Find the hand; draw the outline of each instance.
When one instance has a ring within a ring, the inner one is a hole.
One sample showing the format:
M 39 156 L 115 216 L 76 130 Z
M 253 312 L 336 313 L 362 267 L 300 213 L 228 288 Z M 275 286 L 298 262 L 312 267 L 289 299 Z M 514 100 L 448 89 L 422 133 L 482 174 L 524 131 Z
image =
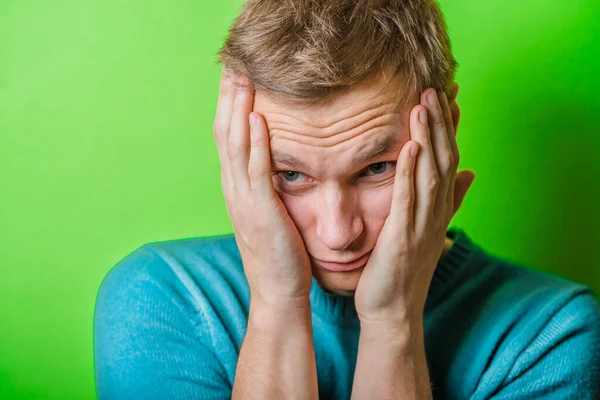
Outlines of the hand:
M 256 125 L 251 129 L 249 120 L 254 102 L 254 89 L 246 78 L 236 77 L 224 70 L 221 80 L 214 130 L 221 166 L 221 181 L 228 212 L 234 229 L 235 238 L 242 258 L 244 271 L 248 281 L 253 302 L 270 306 L 300 305 L 307 304 L 312 280 L 311 265 L 305 246 L 297 229 L 281 200 L 273 188 L 270 161 L 269 134 L 263 118 L 256 113 L 251 113 L 256 119 Z
M 462 202 L 475 176 L 472 171 L 464 170 L 457 175 L 459 156 L 455 135 L 456 125 L 453 121 L 453 115 L 458 119 L 458 108 L 454 102 L 455 93 L 449 106 L 445 93 L 436 94 L 434 89 L 426 89 L 421 97 L 421 103 L 411 110 L 410 121 L 411 140 L 404 145 L 398 158 L 391 209 L 369 260 L 360 278 L 355 295 L 355 304 L 361 323 L 387 323 L 400 324 L 417 319 L 422 322 L 423 311 L 432 277 L 443 250 L 448 225 Z M 416 158 L 412 158 L 408 153 L 414 148 L 419 150 Z

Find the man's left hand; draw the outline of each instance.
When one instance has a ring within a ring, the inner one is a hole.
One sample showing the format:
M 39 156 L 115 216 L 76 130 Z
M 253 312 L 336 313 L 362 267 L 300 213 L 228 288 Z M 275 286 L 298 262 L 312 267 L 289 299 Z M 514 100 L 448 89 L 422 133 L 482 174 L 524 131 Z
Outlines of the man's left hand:
M 355 294 L 355 304 L 362 325 L 385 325 L 401 326 L 411 322 L 422 324 L 423 311 L 432 277 L 444 248 L 446 234 L 450 221 L 460 206 L 475 176 L 472 171 L 464 170 L 457 174 L 459 155 L 456 139 L 456 125 L 452 120 L 458 118 L 454 94 L 449 105 L 446 95 L 429 88 L 421 96 L 421 103 L 413 108 L 410 115 L 410 140 L 402 148 L 397 162 L 391 209 L 377 241 L 376 245 L 360 278 Z M 411 148 L 417 144 L 418 152 L 415 159 L 409 155 Z

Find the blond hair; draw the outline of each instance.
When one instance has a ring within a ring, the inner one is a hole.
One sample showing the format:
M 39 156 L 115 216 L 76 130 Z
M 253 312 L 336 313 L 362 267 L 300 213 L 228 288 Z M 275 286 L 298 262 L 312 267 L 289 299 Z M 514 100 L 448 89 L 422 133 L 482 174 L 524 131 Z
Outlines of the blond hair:
M 434 0 L 248 0 L 231 26 L 224 44 L 217 54 L 218 62 L 236 75 L 248 77 L 258 90 L 272 98 L 288 104 L 313 106 L 325 103 L 334 95 L 343 93 L 355 85 L 370 82 L 384 75 L 386 87 L 393 81 L 400 81 L 398 90 L 406 105 L 410 97 L 430 87 L 450 93 L 457 65 L 452 53 L 446 25 L 438 3 Z

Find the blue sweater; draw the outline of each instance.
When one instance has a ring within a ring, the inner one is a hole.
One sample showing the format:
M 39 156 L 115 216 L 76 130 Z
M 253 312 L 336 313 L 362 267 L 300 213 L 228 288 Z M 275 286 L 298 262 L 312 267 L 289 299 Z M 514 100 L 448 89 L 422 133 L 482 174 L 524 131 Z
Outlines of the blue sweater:
M 431 283 L 424 314 L 425 346 L 434 399 L 600 399 L 600 304 L 589 287 L 557 276 L 514 264 L 489 254 L 471 240 L 462 229 L 451 227 L 446 235 L 455 242 L 439 263 Z M 94 354 L 97 391 L 100 399 L 230 399 L 239 351 L 245 333 L 249 302 L 249 293 L 234 235 L 146 244 L 123 259 L 106 275 L 97 297 L 94 325 Z M 352 298 L 332 294 L 323 290 L 313 278 L 310 296 L 320 399 L 350 399 L 356 363 L 360 326 Z

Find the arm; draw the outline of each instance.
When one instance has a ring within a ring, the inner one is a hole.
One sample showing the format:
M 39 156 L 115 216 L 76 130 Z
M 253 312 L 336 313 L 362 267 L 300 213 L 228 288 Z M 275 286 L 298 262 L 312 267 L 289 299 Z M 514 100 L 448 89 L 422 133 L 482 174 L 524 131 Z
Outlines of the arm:
M 312 281 L 311 265 L 302 237 L 274 188 L 270 157 L 270 138 L 267 126 L 262 116 L 253 112 L 255 88 L 247 77 L 236 77 L 223 69 L 214 133 L 222 169 L 222 187 L 251 294 L 251 302 L 246 335 L 239 355 L 233 391 L 233 399 L 312 399 L 318 397 L 316 366 L 313 344 L 309 294 Z
M 286 306 L 278 306 L 251 305 L 247 331 L 239 356 L 232 399 L 318 399 L 318 390 L 315 354 L 314 352 L 310 303 L 307 301 L 302 304 Z
M 443 251 L 449 222 L 458 209 L 474 178 L 474 173 L 467 171 L 456 172 L 459 157 L 451 108 L 445 94 L 428 88 L 421 96 L 421 103 L 413 108 L 410 114 L 410 140 L 404 144 L 398 157 L 390 211 L 373 251 L 361 276 L 355 294 L 355 306 L 361 322 L 361 333 L 352 396 L 353 400 L 372 399 L 432 399 L 424 342 L 423 311 L 432 277 Z
M 426 400 L 432 398 L 424 344 L 424 333 L 422 324 L 413 324 L 407 323 L 399 327 L 381 325 L 361 327 L 356 368 L 352 394 L 352 399 L 411 399 Z

